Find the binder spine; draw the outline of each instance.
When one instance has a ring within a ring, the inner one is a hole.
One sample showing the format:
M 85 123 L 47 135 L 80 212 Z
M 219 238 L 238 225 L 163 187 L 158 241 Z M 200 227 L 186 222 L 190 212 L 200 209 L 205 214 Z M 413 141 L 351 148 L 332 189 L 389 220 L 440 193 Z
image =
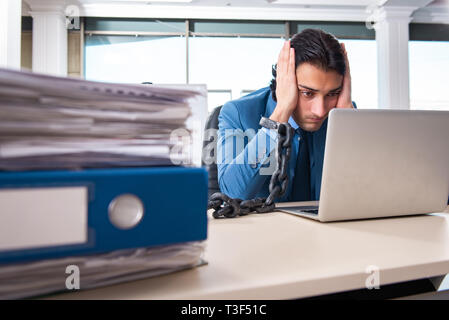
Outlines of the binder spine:
M 121 249 L 145 247 L 201 240 L 207 239 L 207 171 L 202 168 L 164 167 L 144 168 L 93 169 L 78 171 L 46 171 L 24 172 L 0 172 L 0 191 L 13 191 L 34 190 L 61 190 L 65 188 L 85 188 L 87 192 L 87 241 L 79 243 L 35 247 L 32 243 L 28 243 L 29 247 L 18 249 L 13 246 L 1 246 L 3 236 L 0 232 L 0 263 L 5 263 L 98 253 Z M 36 234 L 49 232 L 68 227 L 65 221 L 58 220 L 58 223 L 48 223 L 35 230 Z M 20 216 L 14 225 L 16 234 L 20 237 Z M 125 227 L 116 222 L 113 214 L 130 225 Z M 28 208 L 32 208 L 34 203 L 27 203 Z

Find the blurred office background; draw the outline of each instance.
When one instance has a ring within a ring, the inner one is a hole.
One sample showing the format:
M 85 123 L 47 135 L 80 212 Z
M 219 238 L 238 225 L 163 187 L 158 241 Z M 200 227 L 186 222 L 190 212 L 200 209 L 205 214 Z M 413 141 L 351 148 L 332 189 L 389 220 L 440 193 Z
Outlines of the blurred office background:
M 333 34 L 345 44 L 349 55 L 353 84 L 352 95 L 360 108 L 387 108 L 449 110 L 448 78 L 449 74 L 449 1 L 437 0 L 193 0 L 152 1 L 123 0 L 0 0 L 0 65 L 99 81 L 131 83 L 151 82 L 157 84 L 207 84 L 209 110 L 226 102 L 268 85 L 271 79 L 271 68 L 276 62 L 279 51 L 285 39 L 306 28 L 320 28 Z

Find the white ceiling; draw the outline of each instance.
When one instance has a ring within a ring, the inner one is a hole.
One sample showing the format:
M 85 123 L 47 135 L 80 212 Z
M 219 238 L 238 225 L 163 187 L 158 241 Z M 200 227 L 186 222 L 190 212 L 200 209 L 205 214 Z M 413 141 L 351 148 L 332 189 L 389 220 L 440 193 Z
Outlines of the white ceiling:
M 88 0 L 23 0 L 23 2 L 33 4 L 43 4 L 47 3 L 52 4 L 58 3 L 64 5 L 74 4 L 85 5 L 125 5 L 130 6 L 134 5 L 139 6 L 145 5 L 164 6 L 210 7 L 247 7 L 270 8 L 311 8 L 336 7 L 340 8 L 345 7 L 352 7 L 365 8 L 371 5 L 382 5 L 390 3 L 394 5 L 413 6 L 423 7 L 419 4 L 426 4 L 431 2 L 427 7 L 449 7 L 449 0 L 358 0 L 192 0 L 189 2 L 178 2 L 179 0 Z
M 189 3 L 171 2 L 158 2 L 151 0 L 23 0 L 23 15 L 28 15 L 29 10 L 34 11 L 49 11 L 49 8 L 55 6 L 78 5 L 82 16 L 111 17 L 202 19 L 282 20 L 339 21 L 366 21 L 374 6 L 387 6 L 408 7 L 413 14 L 413 21 L 418 22 L 449 23 L 449 0 L 317 0 L 193 0 Z
M 380 0 L 193 0 L 188 3 L 171 2 L 168 0 L 163 2 L 166 5 L 175 5 L 198 6 L 217 6 L 219 7 L 224 6 L 247 7 L 274 7 L 283 6 L 281 7 L 290 6 L 294 7 L 303 6 L 366 6 L 374 2 L 378 2 Z M 79 0 L 80 3 L 104 3 L 127 4 L 140 4 L 144 3 L 161 5 L 161 2 L 149 0 Z

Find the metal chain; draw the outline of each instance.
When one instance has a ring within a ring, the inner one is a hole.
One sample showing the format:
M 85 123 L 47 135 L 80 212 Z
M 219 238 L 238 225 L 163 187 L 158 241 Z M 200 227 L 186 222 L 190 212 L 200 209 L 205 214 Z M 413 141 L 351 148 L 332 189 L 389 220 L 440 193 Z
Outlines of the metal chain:
M 272 211 L 275 207 L 274 199 L 284 195 L 288 185 L 288 173 L 287 175 L 288 164 L 291 154 L 291 144 L 294 134 L 294 129 L 287 123 L 276 123 L 266 118 L 262 118 L 259 124 L 264 127 L 277 130 L 278 140 L 276 151 L 276 169 L 271 178 L 269 186 L 270 195 L 266 198 L 259 198 L 248 200 L 244 200 L 235 198 L 231 198 L 224 194 L 218 192 L 211 195 L 208 202 L 208 209 L 214 209 L 213 218 L 233 218 L 239 216 L 246 215 L 251 212 L 264 213 Z

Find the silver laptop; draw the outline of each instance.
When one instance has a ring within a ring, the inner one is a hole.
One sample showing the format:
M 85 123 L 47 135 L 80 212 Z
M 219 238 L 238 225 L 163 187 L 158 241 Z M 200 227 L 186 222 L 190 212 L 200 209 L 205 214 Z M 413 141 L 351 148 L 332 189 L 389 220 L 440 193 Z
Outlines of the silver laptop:
M 449 111 L 386 110 L 366 110 L 332 109 L 329 116 L 321 186 L 320 201 L 312 205 L 282 207 L 278 210 L 318 220 L 322 222 L 434 213 L 444 211 L 447 206 L 449 190 Z

